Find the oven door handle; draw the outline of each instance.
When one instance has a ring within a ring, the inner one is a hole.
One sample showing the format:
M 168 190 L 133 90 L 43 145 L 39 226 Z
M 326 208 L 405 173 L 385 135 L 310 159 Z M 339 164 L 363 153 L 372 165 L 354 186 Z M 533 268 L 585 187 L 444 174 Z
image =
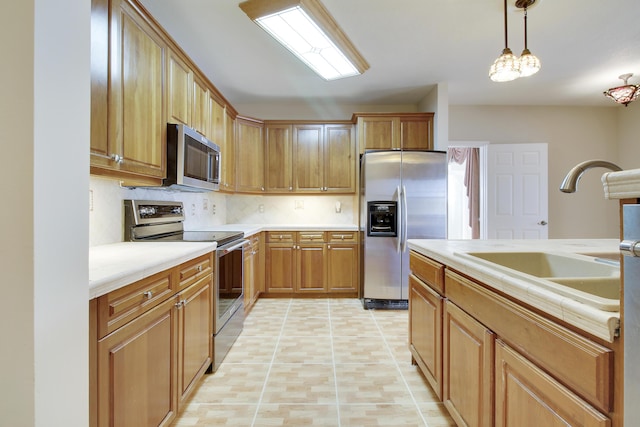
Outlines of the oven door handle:
M 228 254 L 228 253 L 233 251 L 250 243 L 250 241 L 245 239 L 243 239 L 238 243 L 231 245 L 233 246 L 227 247 L 222 247 L 218 248 L 218 250 L 223 252 L 223 254 Z

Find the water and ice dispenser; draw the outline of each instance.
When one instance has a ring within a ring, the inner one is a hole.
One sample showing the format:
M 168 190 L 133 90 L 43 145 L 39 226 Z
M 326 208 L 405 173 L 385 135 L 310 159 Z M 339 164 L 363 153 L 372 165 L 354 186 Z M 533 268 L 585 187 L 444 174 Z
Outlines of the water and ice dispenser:
M 367 203 L 367 218 L 368 222 L 367 229 L 367 235 L 370 236 L 397 237 L 397 202 L 393 201 L 371 201 Z

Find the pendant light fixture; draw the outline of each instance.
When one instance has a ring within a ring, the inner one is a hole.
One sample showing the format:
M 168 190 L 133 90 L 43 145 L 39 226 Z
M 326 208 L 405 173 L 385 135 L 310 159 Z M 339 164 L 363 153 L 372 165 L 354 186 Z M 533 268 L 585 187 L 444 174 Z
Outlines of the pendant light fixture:
M 504 25 L 505 47 L 502 52 L 502 53 L 494 62 L 490 68 L 489 76 L 492 81 L 499 82 L 504 82 L 517 79 L 520 75 L 520 64 L 518 59 L 511 51 L 508 46 L 507 10 L 507 0 L 504 0 Z
M 541 63 L 539 59 L 529 51 L 527 43 L 527 8 L 535 3 L 537 0 L 516 0 L 516 7 L 524 9 L 524 49 L 519 59 L 520 69 L 520 77 L 528 77 L 538 72 L 541 67 Z
M 628 84 L 628 79 L 633 76 L 632 72 L 618 76 L 624 81 L 624 85 L 609 89 L 603 93 L 603 94 L 617 103 L 624 105 L 626 107 L 631 102 L 637 99 L 640 95 L 640 85 Z

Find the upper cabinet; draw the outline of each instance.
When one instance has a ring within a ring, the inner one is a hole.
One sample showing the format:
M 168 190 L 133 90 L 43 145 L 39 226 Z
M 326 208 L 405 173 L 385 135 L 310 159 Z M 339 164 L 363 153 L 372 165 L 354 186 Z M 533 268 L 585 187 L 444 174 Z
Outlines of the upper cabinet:
M 179 54 L 172 50 L 169 50 L 167 79 L 168 89 L 168 121 L 172 123 L 183 124 L 189 126 L 191 123 L 191 102 L 192 96 L 191 83 L 193 79 L 193 73 L 189 67 Z
M 265 173 L 266 191 L 273 193 L 319 193 L 323 192 L 346 193 L 355 193 L 356 150 L 353 124 L 348 122 L 329 124 L 325 123 L 279 122 L 265 122 Z
M 166 170 L 166 122 L 164 90 L 167 46 L 157 29 L 133 4 L 123 0 L 115 0 L 110 3 L 109 12 L 110 27 L 107 38 L 96 30 L 92 37 L 92 46 L 99 45 L 97 56 L 105 54 L 104 43 L 108 39 L 108 61 L 107 84 L 92 84 L 96 98 L 108 99 L 108 111 L 92 102 L 92 120 L 106 120 L 106 125 L 92 134 L 91 147 L 91 164 L 93 173 L 114 174 L 134 181 L 155 182 L 163 178 Z
M 433 141 L 433 121 L 434 113 L 355 113 L 354 120 L 357 124 L 359 149 L 360 153 L 372 149 L 383 149 L 408 150 L 415 149 L 432 150 L 434 146 Z
M 258 120 L 245 117 L 238 116 L 236 120 L 236 190 L 240 192 L 264 192 L 264 153 L 263 130 L 263 122 Z

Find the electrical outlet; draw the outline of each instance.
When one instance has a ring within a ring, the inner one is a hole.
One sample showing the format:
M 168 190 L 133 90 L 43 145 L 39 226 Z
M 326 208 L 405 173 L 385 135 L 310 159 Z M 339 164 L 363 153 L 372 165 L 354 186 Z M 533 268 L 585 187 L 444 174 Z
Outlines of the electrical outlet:
M 304 201 L 302 200 L 295 200 L 295 209 L 304 209 Z
M 264 213 L 265 211 L 265 209 L 264 204 L 259 204 L 258 209 L 259 213 Z
M 214 203 L 212 206 L 212 215 L 215 215 L 216 213 L 216 206 Z
M 207 211 L 208 209 L 208 199 L 206 198 L 205 197 L 202 201 L 202 207 L 203 211 Z
M 196 212 L 196 205 L 197 204 L 193 203 L 191 205 L 191 216 L 195 216 Z

